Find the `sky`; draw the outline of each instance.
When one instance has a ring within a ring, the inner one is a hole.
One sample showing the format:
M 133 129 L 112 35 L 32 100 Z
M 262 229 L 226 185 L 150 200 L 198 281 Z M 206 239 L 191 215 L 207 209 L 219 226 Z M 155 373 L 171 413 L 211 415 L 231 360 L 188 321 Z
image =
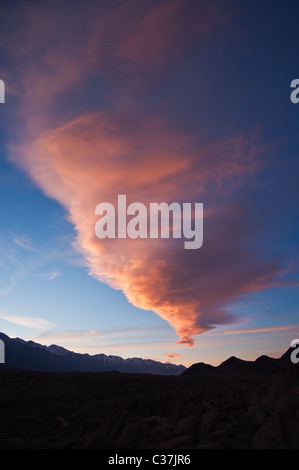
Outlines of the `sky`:
M 217 365 L 231 355 L 252 360 L 263 354 L 279 357 L 299 335 L 299 285 L 298 132 L 299 106 L 290 101 L 292 79 L 299 78 L 298 53 L 298 1 L 217 0 L 209 2 L 201 0 L 53 0 L 0 2 L 0 77 L 5 83 L 5 103 L 0 106 L 0 331 L 8 335 L 49 345 L 54 343 L 81 353 L 118 355 L 125 358 L 140 357 L 189 366 L 197 361 Z M 117 195 L 126 195 L 128 203 L 204 203 L 204 244 L 199 250 L 185 250 L 181 239 L 98 239 L 95 233 L 97 205 L 105 201 L 117 207 Z

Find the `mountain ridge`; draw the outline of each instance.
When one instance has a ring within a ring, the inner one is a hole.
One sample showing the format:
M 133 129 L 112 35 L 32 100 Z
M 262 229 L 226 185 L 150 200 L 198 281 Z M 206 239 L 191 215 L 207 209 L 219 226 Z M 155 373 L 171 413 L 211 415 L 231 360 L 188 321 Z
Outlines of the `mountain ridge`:
M 169 363 L 163 363 L 149 359 L 144 359 L 135 357 L 126 359 L 113 355 L 107 355 L 100 353 L 94 355 L 77 353 L 60 346 L 54 344 L 47 346 L 31 341 L 26 341 L 20 338 L 11 338 L 0 331 L 0 339 L 4 340 L 5 346 L 6 360 L 5 364 L 0 364 L 0 369 L 13 369 L 62 372 L 105 372 L 114 371 L 122 373 L 135 373 L 159 375 L 193 375 L 212 376 L 224 374 L 239 374 L 267 372 L 278 372 L 288 367 L 291 363 L 290 357 L 293 349 L 289 348 L 280 358 L 273 358 L 263 354 L 254 361 L 248 361 L 232 356 L 217 366 L 213 366 L 202 362 L 196 363 L 187 368 L 183 365 L 176 365 Z
M 0 339 L 5 343 L 5 364 L 0 364 L 0 369 L 18 369 L 61 372 L 103 372 L 114 371 L 124 373 L 140 373 L 160 375 L 179 375 L 186 370 L 186 366 L 167 363 L 163 363 L 149 359 L 135 358 L 124 359 L 118 356 L 110 356 L 103 354 L 99 354 L 93 355 L 76 353 L 57 345 L 45 346 L 32 341 L 28 341 L 18 338 L 11 338 L 0 331 Z
M 290 348 L 279 358 L 272 358 L 266 355 L 263 355 L 259 357 L 254 361 L 243 360 L 234 356 L 229 358 L 218 366 L 213 366 L 201 362 L 194 364 L 185 370 L 181 375 L 217 375 L 225 373 L 234 374 L 250 373 L 268 372 L 278 372 L 289 367 L 291 364 L 291 354 L 294 350 Z

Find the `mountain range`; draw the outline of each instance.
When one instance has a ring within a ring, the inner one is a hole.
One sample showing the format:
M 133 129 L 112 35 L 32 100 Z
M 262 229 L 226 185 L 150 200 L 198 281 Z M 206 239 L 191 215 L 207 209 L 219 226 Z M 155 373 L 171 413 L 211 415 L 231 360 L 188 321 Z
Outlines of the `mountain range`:
M 76 353 L 56 345 L 46 346 L 30 341 L 25 341 L 19 338 L 11 338 L 0 332 L 0 339 L 5 343 L 5 364 L 0 364 L 0 369 L 9 369 L 32 370 L 62 372 L 72 372 L 76 371 L 93 372 L 100 372 L 115 371 L 123 373 L 137 373 L 161 375 L 180 375 L 186 370 L 186 366 L 159 362 L 147 359 L 135 358 L 124 359 L 120 357 L 102 354 L 93 355 Z
M 180 375 L 185 375 L 217 376 L 225 374 L 244 374 L 270 372 L 278 372 L 289 367 L 292 349 L 291 348 L 279 358 L 275 359 L 264 355 L 253 361 L 246 361 L 235 357 L 231 357 L 218 366 L 214 366 L 200 362 L 195 364 L 188 368 L 182 365 L 176 365 L 169 363 L 163 363 L 149 359 L 135 358 L 124 359 L 118 356 L 99 354 L 93 355 L 76 353 L 56 345 L 46 346 L 30 341 L 25 341 L 19 338 L 11 338 L 0 332 L 0 339 L 5 343 L 5 364 L 0 364 L 0 369 L 11 369 L 62 372 L 103 372 L 114 371 L 122 373 L 130 373 L 177 376 Z
M 261 356 L 254 361 L 246 361 L 235 357 L 231 357 L 216 367 L 203 363 L 198 363 L 193 365 L 184 371 L 183 375 L 217 376 L 223 374 L 239 374 L 237 375 L 254 373 L 275 372 L 279 372 L 288 368 L 291 364 L 291 354 L 294 350 L 291 348 L 279 358 L 272 358 L 265 355 Z

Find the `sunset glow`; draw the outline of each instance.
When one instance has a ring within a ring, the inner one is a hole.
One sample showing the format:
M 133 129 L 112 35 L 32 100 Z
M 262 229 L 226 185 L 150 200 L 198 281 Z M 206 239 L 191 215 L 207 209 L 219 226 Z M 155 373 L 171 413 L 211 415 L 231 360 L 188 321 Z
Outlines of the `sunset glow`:
M 201 361 L 217 364 L 230 355 L 253 359 L 264 353 L 278 357 L 298 334 L 299 269 L 298 264 L 298 131 L 299 107 L 290 100 L 290 83 L 298 72 L 296 44 L 292 39 L 297 26 L 290 4 L 281 6 L 275 15 L 268 17 L 269 0 L 265 1 L 257 18 L 252 5 L 240 7 L 237 1 L 209 2 L 187 0 L 123 1 L 90 1 L 87 9 L 79 2 L 42 1 L 36 2 L 12 2 L 1 14 L 1 78 L 5 84 L 5 102 L 0 105 L 1 144 L 0 291 L 0 332 L 49 345 L 55 343 L 74 351 L 118 355 L 125 358 L 135 356 L 186 365 Z M 204 204 L 204 240 L 199 249 L 184 249 L 185 238 L 101 238 L 96 236 L 96 207 L 103 202 L 117 206 L 119 195 L 126 195 L 127 205 L 137 202 L 147 207 L 157 203 Z M 276 32 L 281 17 L 287 18 L 288 27 L 278 36 Z

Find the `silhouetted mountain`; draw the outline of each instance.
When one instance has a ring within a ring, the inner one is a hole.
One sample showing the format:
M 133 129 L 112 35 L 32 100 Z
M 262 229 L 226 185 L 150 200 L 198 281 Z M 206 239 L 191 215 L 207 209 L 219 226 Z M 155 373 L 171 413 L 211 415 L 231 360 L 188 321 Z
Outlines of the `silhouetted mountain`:
M 279 360 L 279 364 L 281 365 L 285 365 L 289 364 L 290 359 L 291 355 L 294 351 L 294 348 L 289 348 L 289 350 L 285 353 L 283 355 Z
M 12 339 L 0 332 L 0 339 L 4 341 L 5 345 L 5 364 L 0 364 L 0 369 L 18 369 L 60 372 L 73 371 L 96 372 L 102 372 L 115 371 L 125 373 L 137 373 L 163 375 L 180 375 L 186 368 L 181 365 L 177 365 L 138 358 L 132 358 L 126 359 L 116 356 L 108 356 L 104 354 L 91 355 L 87 354 L 78 354 L 56 345 L 52 345 L 48 347 L 31 341 L 25 341 L 18 338 Z
M 191 366 L 185 371 L 184 370 L 183 374 L 193 375 L 197 375 L 201 374 L 204 375 L 208 375 L 213 373 L 215 369 L 213 366 L 203 363 L 198 363 Z
M 275 359 L 264 355 L 255 360 L 255 366 L 259 369 L 271 369 L 276 367 L 279 363 L 279 359 Z
M 231 357 L 225 361 L 219 366 L 218 367 L 219 370 L 230 372 L 241 369 L 248 366 L 250 363 L 250 362 L 242 360 L 233 356 L 234 357 Z
M 289 367 L 291 363 L 290 357 L 293 349 L 291 348 L 278 359 L 268 357 L 265 354 L 254 361 L 246 361 L 235 357 L 231 357 L 218 366 L 216 367 L 202 363 L 195 364 L 193 365 L 183 372 L 183 375 L 207 375 L 211 376 L 223 374 L 244 374 L 264 372 L 279 372 Z

